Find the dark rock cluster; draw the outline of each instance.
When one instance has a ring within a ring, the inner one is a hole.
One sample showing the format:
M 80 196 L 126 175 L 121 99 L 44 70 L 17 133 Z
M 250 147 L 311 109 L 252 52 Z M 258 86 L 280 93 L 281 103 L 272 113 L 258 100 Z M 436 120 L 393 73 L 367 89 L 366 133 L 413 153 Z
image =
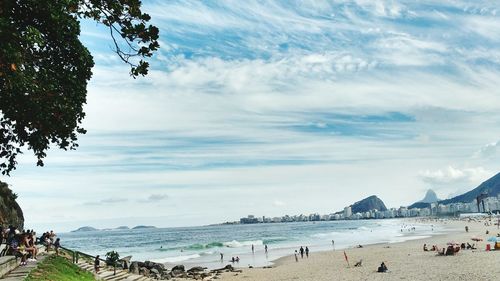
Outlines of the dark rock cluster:
M 177 265 L 171 268 L 172 269 L 167 269 L 165 265 L 160 263 L 156 263 L 149 261 L 141 262 L 135 261 L 129 264 L 129 272 L 135 274 L 142 275 L 151 278 L 159 280 L 169 280 L 175 278 L 181 278 L 197 280 L 214 279 L 218 279 L 221 274 L 225 272 L 241 272 L 241 270 L 235 270 L 232 265 L 228 265 L 224 267 L 219 269 L 209 270 L 205 267 L 196 266 L 186 270 L 184 265 Z

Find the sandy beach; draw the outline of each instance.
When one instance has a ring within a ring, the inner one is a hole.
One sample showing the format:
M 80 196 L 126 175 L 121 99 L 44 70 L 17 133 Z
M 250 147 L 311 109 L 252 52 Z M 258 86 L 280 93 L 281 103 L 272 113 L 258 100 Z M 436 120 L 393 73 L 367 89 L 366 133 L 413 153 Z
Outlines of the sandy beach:
M 348 267 L 344 258 L 344 250 L 340 250 L 320 252 L 312 252 L 309 258 L 300 259 L 297 263 L 293 255 L 278 259 L 272 268 L 246 268 L 240 273 L 226 273 L 221 276 L 221 280 L 227 281 L 234 280 L 314 280 L 318 281 L 325 280 L 500 280 L 500 251 L 485 251 L 487 238 L 495 235 L 500 231 L 496 225 L 485 226 L 485 220 L 470 221 L 446 220 L 432 223 L 446 224 L 453 231 L 447 234 L 398 243 L 369 245 L 362 248 L 353 248 L 345 249 L 349 259 L 350 267 Z M 436 245 L 440 248 L 445 247 L 449 241 L 474 243 L 470 239 L 475 236 L 485 240 L 477 244 L 478 250 L 461 250 L 456 256 L 438 256 L 436 252 L 422 250 L 425 242 L 429 247 Z M 386 264 L 390 272 L 377 274 L 376 270 L 383 260 Z M 356 267 L 352 265 L 362 259 L 362 267 Z M 469 232 L 465 232 L 465 226 L 469 226 Z M 490 230 L 490 234 L 486 235 L 486 230 Z

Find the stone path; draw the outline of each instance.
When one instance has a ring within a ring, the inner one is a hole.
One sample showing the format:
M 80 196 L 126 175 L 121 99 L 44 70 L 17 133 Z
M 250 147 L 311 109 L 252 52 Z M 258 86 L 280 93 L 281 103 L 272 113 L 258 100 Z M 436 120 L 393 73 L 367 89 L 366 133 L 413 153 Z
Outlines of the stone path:
M 15 269 L 13 270 L 2 278 L 0 278 L 0 280 L 5 281 L 20 281 L 24 280 L 31 271 L 32 270 L 37 267 L 38 262 L 40 262 L 44 260 L 47 256 L 48 255 L 42 255 L 40 254 L 37 261 L 29 261 L 27 265 L 25 266 L 19 266 Z
M 117 270 L 115 275 L 113 275 L 113 269 L 101 269 L 97 276 L 100 280 L 113 281 L 121 281 L 119 280 L 128 281 L 153 281 L 153 279 L 140 275 L 132 274 L 127 271 L 123 270 Z M 81 269 L 94 273 L 96 275 L 94 271 L 93 264 L 82 261 L 77 264 Z

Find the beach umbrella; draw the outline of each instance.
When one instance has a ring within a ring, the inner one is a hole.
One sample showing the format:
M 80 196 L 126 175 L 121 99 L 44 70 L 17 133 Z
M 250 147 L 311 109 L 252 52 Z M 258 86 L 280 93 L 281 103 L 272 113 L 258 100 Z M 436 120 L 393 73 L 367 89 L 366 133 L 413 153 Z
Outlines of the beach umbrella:
M 500 237 L 491 237 L 486 241 L 493 242 L 500 242 Z

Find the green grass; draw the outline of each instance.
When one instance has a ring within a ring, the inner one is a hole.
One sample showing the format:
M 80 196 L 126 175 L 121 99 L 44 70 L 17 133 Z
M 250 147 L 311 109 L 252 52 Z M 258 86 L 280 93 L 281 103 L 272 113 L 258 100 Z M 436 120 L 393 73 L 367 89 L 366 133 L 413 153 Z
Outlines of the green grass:
M 66 258 L 58 256 L 49 256 L 42 262 L 38 264 L 37 268 L 32 271 L 26 278 L 25 281 L 54 281 L 58 280 L 71 281 L 93 281 L 97 280 L 94 278 L 92 273 L 83 270 L 78 267 L 70 262 Z

